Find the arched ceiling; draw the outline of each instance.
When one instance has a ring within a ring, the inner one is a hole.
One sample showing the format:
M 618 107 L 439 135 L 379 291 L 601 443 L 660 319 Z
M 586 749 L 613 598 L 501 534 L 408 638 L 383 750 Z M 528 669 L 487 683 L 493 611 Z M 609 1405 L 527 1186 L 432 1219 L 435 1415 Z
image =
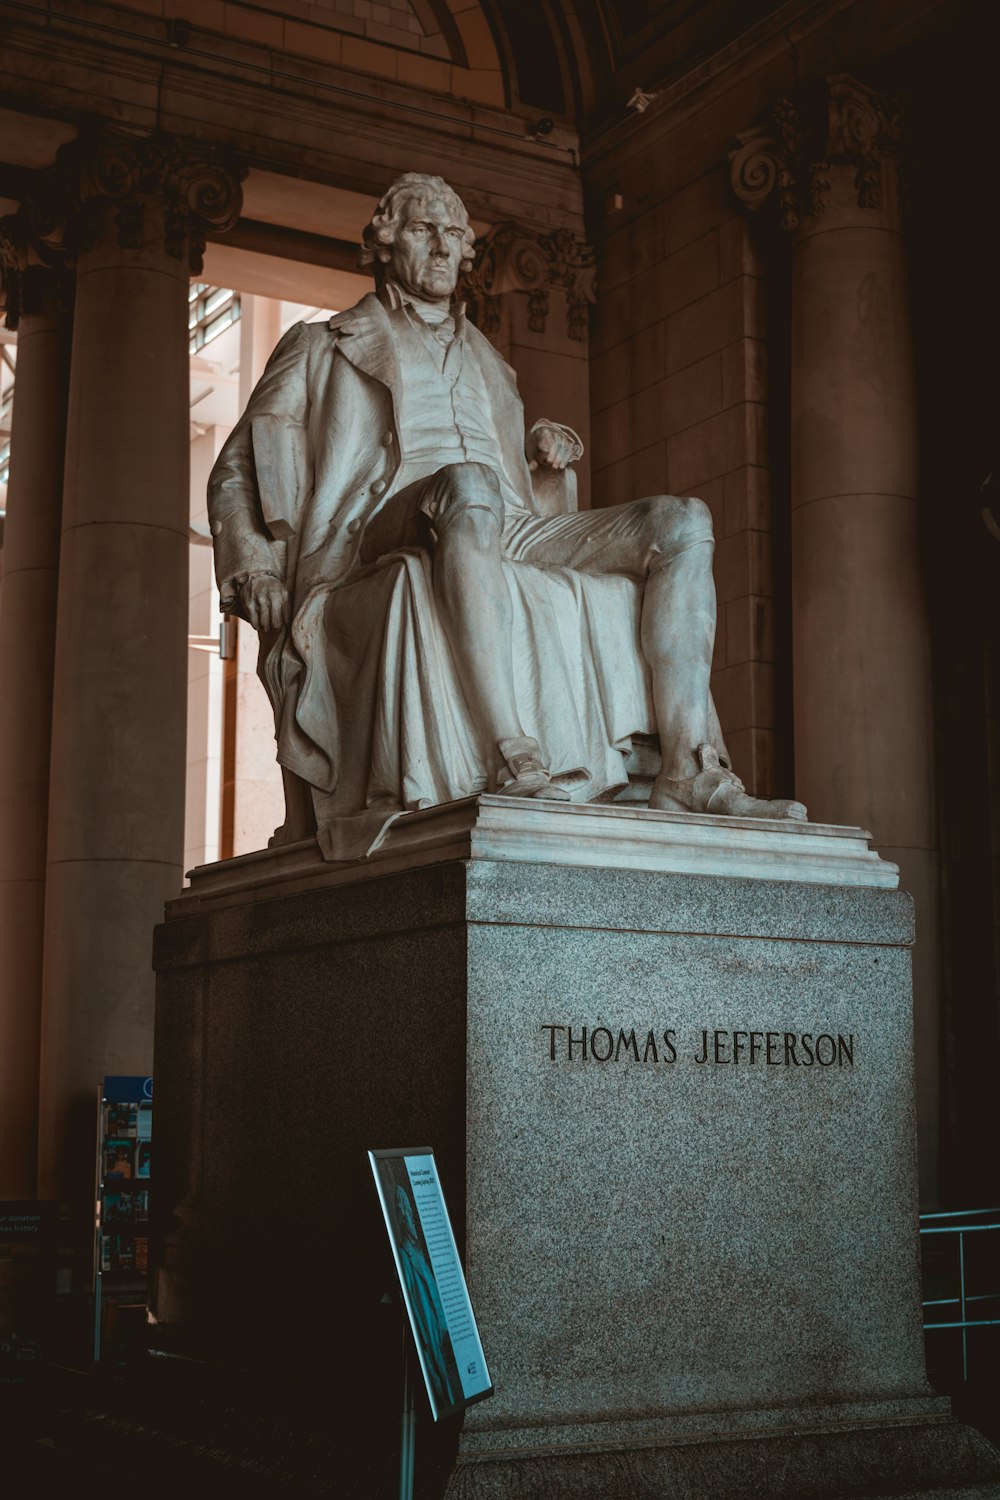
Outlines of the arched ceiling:
M 481 0 L 506 66 L 510 100 L 565 116 L 581 128 L 618 112 L 637 88 L 654 91 L 721 48 L 778 7 L 774 0 L 595 0 Z
M 720 48 L 777 7 L 774 0 L 112 0 L 118 6 L 148 15 L 156 9 L 184 47 L 188 32 L 210 32 L 467 101 L 550 116 L 582 129 L 618 115 L 636 88 L 653 91 Z

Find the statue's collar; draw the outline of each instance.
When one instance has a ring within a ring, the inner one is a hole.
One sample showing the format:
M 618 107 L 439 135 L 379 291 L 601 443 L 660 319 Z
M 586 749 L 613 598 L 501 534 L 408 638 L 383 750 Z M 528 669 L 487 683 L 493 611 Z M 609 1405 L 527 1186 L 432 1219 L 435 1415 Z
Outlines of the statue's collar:
M 355 367 L 386 385 L 396 398 L 400 384 L 400 372 L 394 340 L 391 333 L 390 311 L 383 296 L 385 285 L 380 294 L 368 293 L 355 307 L 331 317 L 328 326 L 338 337 L 338 351 Z M 454 303 L 452 307 L 456 332 L 473 351 L 482 343 L 472 324 L 466 325 L 464 304 Z M 401 299 L 399 306 L 416 313 L 416 308 Z
M 331 317 L 328 327 L 338 335 L 340 353 L 359 369 L 379 380 L 395 392 L 399 383 L 399 370 L 387 312 L 375 293 L 368 293 L 355 307 Z
M 459 338 L 464 331 L 465 319 L 465 303 L 453 299 L 449 305 L 427 302 L 406 291 L 390 278 L 386 278 L 378 295 L 380 301 L 387 310 L 405 309 L 418 316 L 432 331 L 451 318 Z

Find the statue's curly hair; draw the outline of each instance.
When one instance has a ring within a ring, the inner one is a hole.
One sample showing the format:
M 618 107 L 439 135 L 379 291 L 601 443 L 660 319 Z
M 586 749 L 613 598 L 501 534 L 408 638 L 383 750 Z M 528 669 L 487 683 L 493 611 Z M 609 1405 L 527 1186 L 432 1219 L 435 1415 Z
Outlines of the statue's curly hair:
M 466 226 L 460 272 L 467 273 L 473 268 L 475 234 L 468 220 L 468 213 L 455 191 L 438 176 L 412 172 L 398 177 L 378 202 L 369 224 L 365 226 L 357 259 L 358 267 L 372 269 L 377 285 L 381 285 L 386 268 L 378 253 L 392 246 L 406 209 L 414 200 L 423 201 L 431 197 L 440 197 L 453 202 L 458 208 Z

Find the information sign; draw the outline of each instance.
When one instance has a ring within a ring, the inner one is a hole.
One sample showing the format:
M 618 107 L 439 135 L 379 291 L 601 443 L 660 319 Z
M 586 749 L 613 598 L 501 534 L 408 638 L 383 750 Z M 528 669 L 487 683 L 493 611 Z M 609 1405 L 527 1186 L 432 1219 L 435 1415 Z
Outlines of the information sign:
M 32 1200 L 22 1201 L 0 1200 L 0 1385 L 25 1380 L 27 1366 L 42 1359 L 46 1343 L 51 1334 L 55 1311 L 58 1221 L 58 1206 L 55 1202 Z
M 438 1420 L 494 1394 L 432 1150 L 428 1147 L 370 1151 L 369 1155 L 400 1286 L 434 1420 Z

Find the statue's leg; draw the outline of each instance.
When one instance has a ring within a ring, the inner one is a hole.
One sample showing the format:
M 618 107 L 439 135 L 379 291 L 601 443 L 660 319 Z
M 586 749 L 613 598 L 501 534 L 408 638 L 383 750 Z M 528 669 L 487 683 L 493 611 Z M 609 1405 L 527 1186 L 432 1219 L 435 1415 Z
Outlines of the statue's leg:
M 515 700 L 512 655 L 512 603 L 502 569 L 501 546 L 504 507 L 497 476 L 485 465 L 470 463 L 445 466 L 426 482 L 420 504 L 430 521 L 435 541 L 432 571 L 434 592 L 440 618 L 446 630 L 468 704 L 484 740 L 495 746 L 499 739 L 524 736 Z
M 623 574 L 645 580 L 641 618 L 641 646 L 649 666 L 664 772 L 678 778 L 697 772 L 696 746 L 721 736 L 709 688 L 716 619 L 716 605 L 712 566 L 714 544 L 710 511 L 699 499 L 654 495 L 626 505 L 544 520 L 532 518 L 512 531 L 508 545 L 509 555 L 530 562 L 559 564 L 589 572 Z
M 497 477 L 485 464 L 448 464 L 426 479 L 411 484 L 390 499 L 366 529 L 361 546 L 361 562 L 366 565 L 399 546 L 432 545 L 432 584 L 438 615 L 447 635 L 468 707 L 494 761 L 499 740 L 525 737 L 514 697 L 512 654 L 512 605 L 502 567 L 500 543 L 505 509 Z
M 503 568 L 501 542 L 505 508 L 496 474 L 485 465 L 472 462 L 445 466 L 427 481 L 421 493 L 420 507 L 429 518 L 434 539 L 432 578 L 439 618 L 446 631 L 465 697 L 487 759 L 491 787 L 508 794 L 568 799 L 569 794 L 553 786 L 542 764 L 538 743 L 526 735 L 516 706 L 512 649 L 513 608 Z
M 710 512 L 700 500 L 659 497 L 647 503 L 653 531 L 641 623 L 643 649 L 651 668 L 663 764 L 651 792 L 649 807 L 664 810 L 704 811 L 731 816 L 806 819 L 807 811 L 800 802 L 750 797 L 728 763 L 710 685 L 716 618 L 716 601 L 712 565 L 714 545 Z
M 747 795 L 729 766 L 709 685 L 716 624 L 716 599 L 712 567 L 714 543 L 710 511 L 702 501 L 691 497 L 653 496 L 600 513 L 593 512 L 526 523 L 509 540 L 510 555 L 532 561 L 562 564 L 585 571 L 623 573 L 645 578 L 640 627 L 641 648 L 649 666 L 663 767 L 652 789 L 651 808 L 713 811 L 733 816 L 805 818 L 805 808 L 797 802 L 759 800 Z
M 721 730 L 709 687 L 716 618 L 716 601 L 712 569 L 713 539 L 710 513 L 701 501 L 661 497 L 648 503 L 654 532 L 642 612 L 642 644 L 651 668 L 664 765 L 652 788 L 649 806 L 654 809 L 708 812 L 731 816 L 806 819 L 806 808 L 795 801 L 760 799 L 748 795 L 723 756 Z
M 718 717 L 712 714 L 710 679 L 716 624 L 716 599 L 712 567 L 714 547 L 710 515 L 701 501 L 660 497 L 647 502 L 651 543 L 647 555 L 647 578 L 643 596 L 640 635 L 643 652 L 649 663 L 664 774 L 672 778 L 684 778 L 697 773 L 696 746 L 708 742 Z
M 732 761 L 726 746 L 713 695 L 709 693 L 709 719 L 708 740 L 716 750 L 722 763 L 727 767 L 731 767 Z

